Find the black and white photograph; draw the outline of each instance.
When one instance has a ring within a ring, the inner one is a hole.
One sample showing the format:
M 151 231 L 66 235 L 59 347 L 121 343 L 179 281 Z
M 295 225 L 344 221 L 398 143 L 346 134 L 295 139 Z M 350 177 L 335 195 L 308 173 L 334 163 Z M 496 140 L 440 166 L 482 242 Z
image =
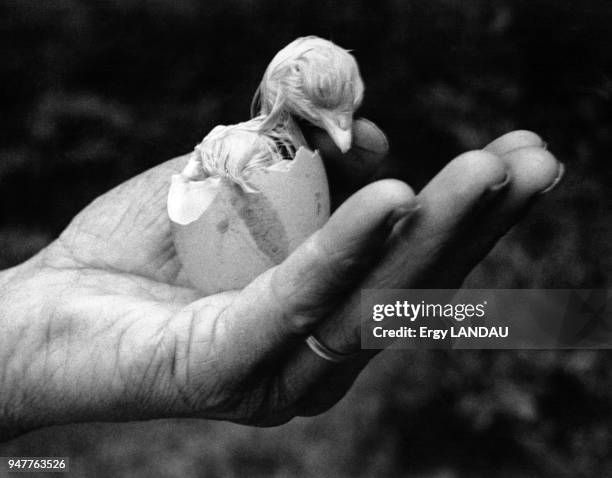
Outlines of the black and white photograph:
M 612 52 L 612 3 L 604 0 L 327 0 L 0 0 L 0 476 L 275 478 L 594 478 L 612 476 Z

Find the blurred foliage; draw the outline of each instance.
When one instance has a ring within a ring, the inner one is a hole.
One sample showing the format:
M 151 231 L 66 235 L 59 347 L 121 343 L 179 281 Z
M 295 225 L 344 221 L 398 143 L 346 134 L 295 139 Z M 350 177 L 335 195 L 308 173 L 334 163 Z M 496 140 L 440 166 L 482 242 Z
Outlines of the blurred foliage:
M 609 287 L 612 268 L 612 168 L 608 165 L 612 134 L 612 4 L 606 1 L 510 0 L 348 1 L 256 0 L 0 0 L 0 268 L 17 264 L 45 246 L 91 199 L 140 171 L 190 150 L 213 126 L 247 119 L 251 96 L 269 60 L 278 49 L 299 35 L 318 34 L 355 51 L 368 89 L 361 114 L 376 121 L 388 133 L 392 147 L 390 162 L 381 175 L 402 178 L 418 189 L 455 154 L 481 146 L 510 129 L 523 128 L 538 131 L 569 170 L 562 186 L 541 201 L 470 276 L 468 287 Z M 376 360 L 344 401 L 321 418 L 296 420 L 280 428 L 261 430 L 214 422 L 168 421 L 155 424 L 80 426 L 41 431 L 0 446 L 0 455 L 71 455 L 74 476 L 368 476 L 477 477 L 605 476 L 612 474 L 610 354 L 602 352 L 387 352 Z

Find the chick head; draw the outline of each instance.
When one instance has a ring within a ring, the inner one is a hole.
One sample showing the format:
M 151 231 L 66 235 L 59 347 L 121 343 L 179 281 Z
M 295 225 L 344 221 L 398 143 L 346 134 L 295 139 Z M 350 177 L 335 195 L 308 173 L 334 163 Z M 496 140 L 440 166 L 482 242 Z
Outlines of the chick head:
M 273 128 L 287 120 L 287 116 L 295 116 L 325 130 L 340 150 L 344 153 L 351 148 L 353 115 L 363 100 L 364 87 L 356 60 L 349 52 L 329 41 L 313 36 L 309 36 L 296 39 L 278 52 L 267 68 L 259 88 L 260 113 L 266 116 L 265 127 Z

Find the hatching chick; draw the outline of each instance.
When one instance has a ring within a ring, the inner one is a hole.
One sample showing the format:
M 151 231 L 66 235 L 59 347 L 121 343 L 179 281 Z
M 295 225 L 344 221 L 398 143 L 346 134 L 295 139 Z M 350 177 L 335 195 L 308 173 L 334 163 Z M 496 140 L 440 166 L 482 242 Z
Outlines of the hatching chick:
M 298 144 L 307 145 L 294 118 L 301 118 L 326 131 L 337 146 L 344 153 L 350 149 L 352 141 L 351 132 L 354 113 L 361 104 L 364 92 L 364 87 L 356 60 L 349 52 L 329 41 L 313 36 L 307 36 L 295 40 L 278 52 L 267 68 L 254 99 L 252 109 L 254 114 L 259 103 L 259 114 L 264 115 L 265 119 L 260 127 L 261 131 L 286 130 Z
M 278 52 L 267 68 L 254 99 L 253 105 L 260 103 L 260 114 L 249 121 L 229 126 L 217 126 L 196 147 L 190 156 L 188 163 L 181 173 L 173 176 L 168 201 L 169 216 L 174 222 L 185 225 L 196 220 L 211 204 L 222 178 L 226 178 L 237 184 L 246 192 L 257 192 L 247 181 L 253 171 L 293 158 L 300 146 L 308 146 L 295 118 L 300 118 L 326 130 L 341 152 L 349 151 L 352 142 L 351 131 L 354 111 L 361 105 L 364 88 L 355 59 L 345 50 L 328 41 L 312 36 L 297 39 Z

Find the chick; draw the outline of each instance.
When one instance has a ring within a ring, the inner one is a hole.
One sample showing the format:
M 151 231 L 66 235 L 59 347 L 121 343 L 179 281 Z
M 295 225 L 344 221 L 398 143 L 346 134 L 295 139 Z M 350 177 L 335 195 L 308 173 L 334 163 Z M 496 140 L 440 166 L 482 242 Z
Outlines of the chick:
M 295 118 L 301 118 L 326 131 L 341 151 L 345 153 L 350 149 L 352 141 L 351 132 L 354 112 L 359 108 L 363 99 L 364 87 L 355 58 L 347 51 L 329 41 L 313 36 L 309 36 L 296 39 L 277 53 L 267 68 L 254 99 L 252 109 L 253 114 L 259 104 L 259 114 L 266 117 L 260 127 L 261 132 L 280 129 L 287 131 L 302 145 L 306 144 Z
M 193 151 L 185 168 L 180 174 L 173 176 L 168 201 L 168 214 L 173 221 L 184 225 L 194 221 L 203 213 L 213 200 L 221 178 L 227 178 L 240 186 L 245 193 L 257 192 L 248 182 L 249 174 L 258 169 L 271 166 L 283 160 L 291 160 L 299 148 L 307 144 L 295 118 L 301 119 L 325 130 L 343 153 L 350 149 L 352 140 L 351 133 L 354 112 L 359 106 L 363 98 L 364 88 L 355 59 L 345 50 L 328 41 L 312 36 L 297 39 L 278 52 L 267 68 L 253 101 L 252 109 L 259 107 L 259 114 L 249 121 L 235 125 L 215 127 Z

